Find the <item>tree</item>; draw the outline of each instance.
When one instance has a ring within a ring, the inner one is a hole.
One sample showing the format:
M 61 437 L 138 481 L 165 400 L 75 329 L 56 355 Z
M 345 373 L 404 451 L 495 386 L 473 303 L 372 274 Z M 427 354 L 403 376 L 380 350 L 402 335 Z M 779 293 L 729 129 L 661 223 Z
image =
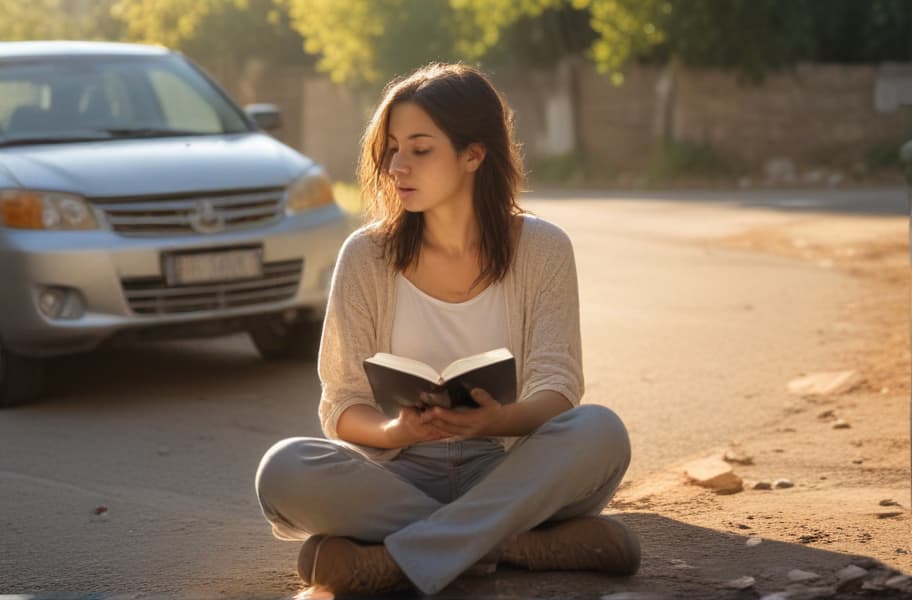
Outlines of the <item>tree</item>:
M 483 61 L 490 52 L 496 52 L 505 33 L 518 24 L 550 19 L 553 23 L 563 18 L 588 15 L 588 29 L 580 28 L 578 18 L 574 30 L 582 31 L 593 43 L 582 49 L 588 53 L 602 72 L 616 72 L 632 57 L 663 40 L 658 20 L 668 3 L 658 0 L 354 0 L 344 4 L 330 0 L 282 0 L 288 8 L 292 24 L 306 41 L 305 50 L 321 56 L 317 66 L 338 82 L 378 82 L 432 60 L 450 60 Z M 514 29 L 507 39 L 522 39 L 523 35 Z M 572 43 L 567 51 L 580 52 Z M 504 59 L 508 51 L 502 50 L 499 58 Z
M 284 7 L 274 0 L 115 0 L 111 10 L 112 15 L 125 26 L 124 40 L 160 44 L 177 49 L 197 58 L 214 58 L 245 59 L 253 57 L 281 63 L 313 63 L 302 50 L 303 42 L 298 33 L 291 28 Z
M 119 26 L 110 15 L 111 0 L 4 0 L 0 5 L 0 39 L 7 41 L 69 39 L 116 39 L 119 34 Z

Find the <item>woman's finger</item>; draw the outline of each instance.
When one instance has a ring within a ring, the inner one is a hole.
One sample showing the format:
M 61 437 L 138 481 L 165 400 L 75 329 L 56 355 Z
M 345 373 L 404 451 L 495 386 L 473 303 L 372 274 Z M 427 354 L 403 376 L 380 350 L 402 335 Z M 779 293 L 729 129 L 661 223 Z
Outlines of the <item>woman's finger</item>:
M 482 407 L 497 405 L 499 404 L 487 391 L 478 387 L 470 389 L 470 394 L 475 402 Z

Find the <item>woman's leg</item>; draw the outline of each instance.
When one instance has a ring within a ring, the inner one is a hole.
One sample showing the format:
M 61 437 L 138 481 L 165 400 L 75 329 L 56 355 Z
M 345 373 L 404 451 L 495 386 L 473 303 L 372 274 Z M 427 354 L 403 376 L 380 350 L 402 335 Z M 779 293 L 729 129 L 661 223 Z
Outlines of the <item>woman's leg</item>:
M 261 461 L 256 476 L 256 491 L 264 516 L 272 525 L 275 537 L 288 540 L 302 540 L 314 534 L 352 537 L 367 542 L 382 542 L 386 536 L 430 515 L 442 505 L 399 476 L 344 444 L 324 439 L 299 437 L 282 440 L 268 450 Z
M 387 537 L 385 543 L 393 557 L 409 578 L 425 593 L 437 593 L 464 570 L 511 536 L 531 529 L 566 509 L 594 512 L 604 506 L 619 485 L 630 461 L 629 439 L 625 427 L 613 411 L 597 405 L 584 405 L 556 416 L 512 449 L 496 468 L 458 499 Z

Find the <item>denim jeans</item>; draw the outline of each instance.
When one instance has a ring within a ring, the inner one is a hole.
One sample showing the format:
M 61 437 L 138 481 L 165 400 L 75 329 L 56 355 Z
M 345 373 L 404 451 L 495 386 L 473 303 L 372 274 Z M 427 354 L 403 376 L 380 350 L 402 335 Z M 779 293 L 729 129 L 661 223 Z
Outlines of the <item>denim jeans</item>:
M 486 438 L 418 444 L 407 448 L 391 461 L 374 462 L 343 442 L 314 438 L 291 438 L 278 442 L 264 455 L 256 475 L 256 490 L 264 516 L 271 524 L 276 538 L 300 541 L 313 534 L 345 536 L 367 542 L 384 543 L 398 565 L 421 591 L 434 594 L 503 542 L 546 521 L 600 513 L 618 487 L 631 459 L 627 430 L 614 412 L 599 405 L 584 405 L 557 415 L 505 452 L 497 440 Z

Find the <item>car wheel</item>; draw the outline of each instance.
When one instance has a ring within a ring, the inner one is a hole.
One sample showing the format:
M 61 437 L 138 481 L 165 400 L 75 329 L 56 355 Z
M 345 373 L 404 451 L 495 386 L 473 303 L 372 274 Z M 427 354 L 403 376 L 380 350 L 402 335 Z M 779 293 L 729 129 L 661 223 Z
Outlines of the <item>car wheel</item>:
M 269 317 L 257 321 L 248 331 L 253 342 L 262 357 L 267 360 L 287 360 L 291 359 L 306 360 L 313 360 L 317 358 L 322 330 L 322 319 L 304 318 L 289 323 L 280 317 Z
M 4 408 L 27 403 L 38 398 L 42 390 L 44 381 L 44 360 L 19 356 L 8 351 L 0 344 L 0 408 Z

